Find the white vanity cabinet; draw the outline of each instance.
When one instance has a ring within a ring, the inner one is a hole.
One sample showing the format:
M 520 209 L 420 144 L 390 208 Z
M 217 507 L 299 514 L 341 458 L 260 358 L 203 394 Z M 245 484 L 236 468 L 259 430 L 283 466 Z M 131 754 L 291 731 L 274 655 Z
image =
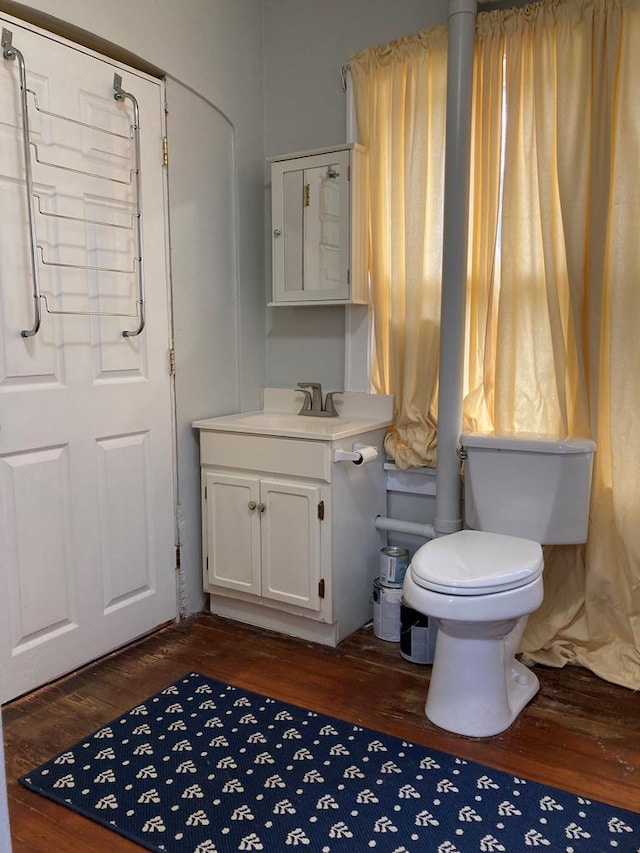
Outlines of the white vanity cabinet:
M 382 464 L 385 423 L 364 421 L 359 433 L 351 420 L 347 429 L 338 417 L 330 428 L 325 420 L 285 415 L 294 425 L 294 436 L 274 428 L 275 435 L 254 426 L 243 426 L 252 419 L 238 415 L 199 421 L 202 486 L 203 580 L 213 613 L 333 646 L 370 619 L 373 581 L 378 572 L 380 549 L 385 543 L 375 527 L 375 516 L 386 514 L 386 482 Z M 357 442 L 376 447 L 380 456 L 373 462 L 359 466 L 349 462 L 333 462 L 336 449 L 351 450 Z
M 329 496 L 323 488 L 324 460 L 322 453 L 279 465 L 273 461 L 291 450 L 291 441 L 250 436 L 235 436 L 213 433 L 204 437 L 202 455 L 203 517 L 206 533 L 203 543 L 205 555 L 205 586 L 211 590 L 237 592 L 288 604 L 328 618 L 323 612 L 323 580 L 321 576 L 322 528 Z M 263 472 L 281 468 L 277 477 L 245 471 L 246 460 L 251 451 L 257 454 L 257 462 Z M 298 477 L 283 476 L 285 471 Z
M 272 267 L 272 305 L 319 305 L 367 303 L 365 201 L 365 150 L 357 144 L 321 149 L 271 159 Z

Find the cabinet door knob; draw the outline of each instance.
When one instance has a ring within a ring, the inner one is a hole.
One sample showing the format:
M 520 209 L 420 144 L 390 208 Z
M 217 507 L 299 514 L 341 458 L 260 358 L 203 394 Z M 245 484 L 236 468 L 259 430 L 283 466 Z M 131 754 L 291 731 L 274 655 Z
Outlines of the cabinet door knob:
M 250 501 L 248 504 L 248 509 L 252 511 L 256 509 L 257 505 L 258 504 L 254 501 Z
M 259 513 L 263 513 L 265 511 L 266 507 L 267 506 L 263 503 L 258 503 L 257 505 L 257 509 Z
M 280 229 L 274 229 L 273 234 L 276 238 L 281 236 L 282 232 Z

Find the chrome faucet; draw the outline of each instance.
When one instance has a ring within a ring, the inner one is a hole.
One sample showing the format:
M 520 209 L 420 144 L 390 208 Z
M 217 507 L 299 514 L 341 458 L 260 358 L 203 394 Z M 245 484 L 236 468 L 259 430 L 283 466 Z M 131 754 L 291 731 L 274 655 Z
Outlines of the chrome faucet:
M 300 390 L 304 393 L 305 397 L 302 407 L 298 414 L 300 415 L 318 417 L 338 417 L 333 398 L 337 394 L 343 393 L 339 391 L 328 392 L 323 406 L 323 399 L 321 383 L 313 382 L 299 382 L 296 390 Z

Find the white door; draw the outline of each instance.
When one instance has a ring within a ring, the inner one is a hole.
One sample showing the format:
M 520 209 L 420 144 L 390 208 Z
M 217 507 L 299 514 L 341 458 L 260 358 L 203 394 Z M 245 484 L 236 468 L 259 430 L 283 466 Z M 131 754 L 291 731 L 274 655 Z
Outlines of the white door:
M 176 615 L 171 387 L 168 367 L 169 303 L 165 245 L 165 204 L 161 154 L 163 95 L 161 82 L 113 65 L 91 53 L 0 18 L 25 60 L 34 192 L 37 265 L 43 294 L 51 314 L 44 309 L 39 333 L 25 338 L 20 331 L 33 329 L 34 313 L 18 60 L 0 59 L 0 668 L 0 700 L 6 701 L 129 641 Z M 114 70 L 121 74 L 123 90 L 133 93 L 139 103 L 142 247 L 146 296 L 146 325 L 140 336 L 124 337 L 122 332 L 139 326 L 135 316 L 138 297 L 135 164 L 132 103 L 113 99 Z

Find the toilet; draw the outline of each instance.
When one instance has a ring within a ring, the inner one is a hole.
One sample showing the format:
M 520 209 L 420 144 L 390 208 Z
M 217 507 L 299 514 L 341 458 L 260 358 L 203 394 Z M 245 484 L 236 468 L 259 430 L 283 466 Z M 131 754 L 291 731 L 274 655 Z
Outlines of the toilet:
M 465 529 L 427 542 L 415 553 L 404 579 L 403 599 L 409 607 L 436 620 L 438 632 L 425 713 L 439 727 L 465 736 L 486 737 L 498 734 L 509 727 L 540 687 L 537 677 L 515 657 L 528 615 L 541 605 L 543 598 L 543 544 L 576 544 L 586 541 L 593 458 L 596 445 L 589 439 L 574 438 L 560 441 L 534 435 L 505 436 L 466 434 L 461 436 L 461 455 L 464 460 Z

